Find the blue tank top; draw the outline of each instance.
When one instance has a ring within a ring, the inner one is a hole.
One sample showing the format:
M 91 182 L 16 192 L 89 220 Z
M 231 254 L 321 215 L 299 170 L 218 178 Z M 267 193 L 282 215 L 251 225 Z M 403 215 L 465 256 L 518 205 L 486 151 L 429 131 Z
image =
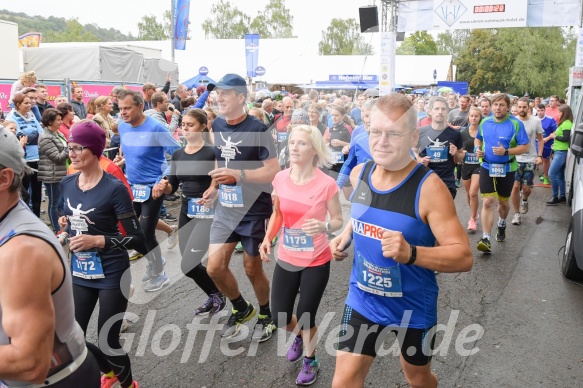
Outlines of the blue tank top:
M 371 185 L 371 175 L 377 165 L 369 160 L 362 169 L 358 183 L 351 197 L 352 206 L 351 219 L 353 229 L 354 259 L 346 304 L 373 322 L 385 326 L 399 326 L 420 329 L 425 329 L 437 324 L 437 308 L 438 286 L 433 271 L 413 265 L 404 265 L 382 255 L 381 238 L 384 230 L 400 231 L 408 243 L 418 246 L 434 247 L 436 240 L 429 226 L 421 220 L 418 207 L 421 185 L 432 171 L 419 163 L 397 187 L 387 191 L 378 191 Z

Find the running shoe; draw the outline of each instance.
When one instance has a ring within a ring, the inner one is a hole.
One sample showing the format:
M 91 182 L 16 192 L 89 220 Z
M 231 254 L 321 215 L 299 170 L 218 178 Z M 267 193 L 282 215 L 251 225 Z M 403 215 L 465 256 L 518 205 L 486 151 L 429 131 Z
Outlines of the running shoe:
M 456 179 L 455 182 L 455 184 L 456 188 L 460 188 L 461 186 L 461 181 L 460 179 Z
M 128 251 L 129 259 L 131 261 L 136 260 L 144 256 L 140 253 L 135 250 L 130 250 L 132 251 Z
M 142 279 L 142 282 L 147 282 L 151 280 L 151 279 L 155 277 L 154 268 L 155 267 L 148 262 L 145 275 L 144 276 Z M 166 262 L 165 258 L 162 257 L 162 264 L 164 268 L 165 266 Z
M 122 333 L 126 332 L 129 328 L 130 325 L 126 319 L 123 319 L 122 324 L 120 330 L 121 334 Z
M 177 221 L 177 218 L 172 215 L 173 214 L 167 213 L 162 217 L 160 218 L 164 221 L 170 222 L 174 222 Z
M 499 226 L 497 227 L 496 240 L 496 241 L 501 242 L 503 242 L 505 239 L 506 235 L 505 230 L 506 230 L 506 226 L 503 227 Z
M 249 321 L 254 317 L 256 313 L 256 309 L 253 305 L 248 303 L 248 306 L 246 310 L 241 312 L 233 310 L 232 309 L 232 313 L 224 327 L 224 329 L 221 335 L 222 338 L 230 338 L 236 336 L 239 332 L 242 324 Z
M 178 232 L 178 226 L 174 225 L 175 226 L 171 226 L 172 230 L 172 232 L 168 233 L 168 240 L 167 238 L 168 249 L 172 249 L 177 245 L 178 241 L 178 235 L 177 230 Z
M 301 358 L 303 354 L 303 341 L 301 337 L 300 336 L 296 336 L 287 353 L 287 360 L 291 362 L 294 362 Z
M 161 290 L 165 285 L 169 284 L 169 278 L 167 274 L 166 274 L 164 270 L 163 272 L 154 277 L 145 285 L 144 290 L 144 291 L 149 292 L 153 292 Z
M 511 222 L 514 225 L 520 225 L 521 223 L 521 217 L 520 213 L 515 213 Z
M 470 218 L 468 222 L 467 230 L 470 231 L 475 231 L 477 227 L 476 220 L 474 218 Z
M 106 375 L 102 375 L 101 378 L 101 388 L 119 388 L 120 386 L 119 382 L 117 377 L 115 376 L 112 378 L 107 377 Z
M 238 252 L 243 252 L 243 250 L 244 250 L 241 242 L 238 242 L 235 247 L 235 251 Z
M 486 253 L 490 253 L 492 252 L 491 248 L 491 244 L 489 240 L 490 239 L 484 238 L 480 240 L 477 245 L 477 250 Z
M 195 315 L 198 316 L 205 316 L 209 314 L 212 311 L 214 299 L 213 298 L 213 294 L 212 294 L 207 297 L 207 298 L 203 303 L 202 305 L 198 307 L 195 311 Z
M 311 360 L 304 357 L 302 368 L 296 380 L 296 384 L 301 386 L 305 386 L 310 385 L 316 381 L 319 368 L 319 362 L 317 359 Z
M 211 314 L 216 314 L 221 312 L 225 309 L 226 305 L 226 299 L 225 297 L 222 293 L 218 292 L 212 294 L 213 300 L 213 307 L 211 311 Z
M 542 174 L 540 177 L 539 175 L 539 181 L 543 182 L 545 178 Z
M 528 201 L 521 201 L 520 213 L 523 214 L 527 214 L 529 209 Z
M 272 337 L 273 332 L 278 328 L 274 323 L 271 316 L 263 315 L 259 315 L 257 323 L 255 325 L 254 330 L 252 336 L 252 341 L 264 342 L 268 340 Z
M 550 185 L 550 183 L 549 179 L 545 177 L 543 180 L 543 184 L 546 185 Z

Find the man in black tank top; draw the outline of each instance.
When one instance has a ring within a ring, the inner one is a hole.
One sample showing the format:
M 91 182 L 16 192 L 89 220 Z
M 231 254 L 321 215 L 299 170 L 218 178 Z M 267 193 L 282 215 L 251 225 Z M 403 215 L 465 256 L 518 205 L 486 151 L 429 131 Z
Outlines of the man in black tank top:
M 82 331 L 74 319 L 74 312 L 71 279 L 64 252 L 52 232 L 27 207 L 20 199 L 19 194 L 25 167 L 22 148 L 14 135 L 0 125 L 0 365 L 0 386 L 13 387 L 41 384 L 51 387 L 100 387 L 100 376 L 98 367 L 85 345 Z

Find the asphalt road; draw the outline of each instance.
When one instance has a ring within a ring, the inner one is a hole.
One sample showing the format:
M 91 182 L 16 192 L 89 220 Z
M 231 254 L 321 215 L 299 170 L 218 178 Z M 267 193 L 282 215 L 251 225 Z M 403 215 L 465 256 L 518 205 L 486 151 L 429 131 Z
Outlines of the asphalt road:
M 443 387 L 568 387 L 583 386 L 583 340 L 583 287 L 563 278 L 559 271 L 558 251 L 563 246 L 570 213 L 566 205 L 547 207 L 543 203 L 551 195 L 548 188 L 536 187 L 530 200 L 530 210 L 520 226 L 508 225 L 506 242 L 493 242 L 494 254 L 484 255 L 474 250 L 481 233 L 469 235 L 474 251 L 474 267 L 469 273 L 436 275 L 440 286 L 438 315 L 441 326 L 436 343 L 441 344 L 440 351 L 433 357 L 432 368 Z M 301 363 L 290 363 L 285 360 L 287 338 L 282 331 L 263 344 L 251 343 L 249 331 L 235 342 L 220 341 L 219 331 L 227 317 L 194 319 L 193 311 L 205 298 L 194 282 L 180 275 L 178 248 L 168 251 L 162 243 L 172 284 L 160 293 L 144 294 L 139 283 L 146 264 L 145 260 L 138 260 L 132 267 L 136 292 L 128 308 L 135 320 L 123 337 L 131 358 L 134 375 L 142 388 L 167 387 L 293 387 Z M 322 369 L 314 386 L 327 387 L 331 385 L 335 364 L 333 347 L 345 299 L 352 261 L 350 257 L 342 262 L 333 262 L 330 279 L 320 307 L 317 319 L 321 329 L 321 337 L 317 350 Z M 386 355 L 375 360 L 366 381 L 366 386 L 383 387 L 408 386 L 400 369 L 398 356 L 394 356 L 391 347 L 394 341 L 393 335 L 385 343 Z M 242 268 L 242 254 L 235 252 L 230 265 L 239 282 L 243 295 L 256 304 L 253 292 Z M 465 228 L 469 213 L 464 191 L 461 187 L 456 202 L 459 217 Z M 91 322 L 89 340 L 97 341 L 95 322 Z M 275 264 L 271 263 L 264 266 L 270 279 Z M 343 203 L 344 215 L 348 220 L 349 204 Z M 177 207 L 173 206 L 170 211 L 175 214 Z

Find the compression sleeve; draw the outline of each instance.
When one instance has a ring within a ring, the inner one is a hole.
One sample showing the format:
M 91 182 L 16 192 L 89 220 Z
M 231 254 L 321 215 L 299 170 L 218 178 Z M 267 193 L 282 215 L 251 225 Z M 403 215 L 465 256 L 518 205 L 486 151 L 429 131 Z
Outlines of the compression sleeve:
M 342 167 L 337 178 L 336 183 L 339 189 L 343 188 L 348 180 L 351 172 L 353 168 L 357 165 L 356 151 L 356 143 L 350 147 L 349 153 L 346 160 L 342 166 Z
M 563 130 L 563 135 L 561 136 L 556 136 L 555 139 L 556 140 L 569 143 L 570 141 L 570 134 L 571 130 Z
M 129 217 L 123 218 L 119 218 L 119 220 L 127 234 L 126 236 L 119 235 L 115 236 L 105 236 L 105 250 L 113 249 L 126 250 L 134 249 L 142 254 L 146 255 L 147 251 L 145 244 L 145 237 L 135 213 Z

